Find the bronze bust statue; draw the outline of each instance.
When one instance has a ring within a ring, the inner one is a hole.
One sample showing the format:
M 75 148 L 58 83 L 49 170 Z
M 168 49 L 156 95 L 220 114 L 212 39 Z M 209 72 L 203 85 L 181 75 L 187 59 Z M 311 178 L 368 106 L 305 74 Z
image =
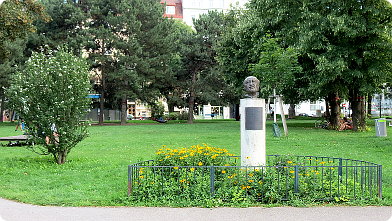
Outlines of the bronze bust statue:
M 247 98 L 257 98 L 259 94 L 259 86 L 260 82 L 257 78 L 253 76 L 250 76 L 246 78 L 243 83 L 244 85 L 244 90 L 248 93 L 244 96 Z

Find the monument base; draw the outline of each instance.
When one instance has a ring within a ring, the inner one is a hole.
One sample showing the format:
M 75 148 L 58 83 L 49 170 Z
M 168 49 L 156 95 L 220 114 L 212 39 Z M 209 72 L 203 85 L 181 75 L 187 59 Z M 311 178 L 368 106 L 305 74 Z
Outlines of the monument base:
M 257 98 L 249 98 L 247 99 L 241 99 L 240 102 L 241 126 L 241 166 L 260 166 L 266 164 L 266 143 L 265 128 L 266 124 L 265 113 L 265 100 Z

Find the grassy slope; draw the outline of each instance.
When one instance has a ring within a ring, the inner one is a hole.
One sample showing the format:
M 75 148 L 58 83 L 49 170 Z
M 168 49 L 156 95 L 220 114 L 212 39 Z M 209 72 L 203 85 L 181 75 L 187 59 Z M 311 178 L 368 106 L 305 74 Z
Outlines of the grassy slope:
M 120 126 L 90 127 L 91 136 L 79 144 L 69 155 L 66 164 L 59 166 L 53 163 L 51 156 L 39 156 L 21 147 L 0 147 L 0 196 L 24 202 L 45 205 L 86 206 L 111 206 L 128 205 L 126 196 L 127 192 L 127 165 L 134 162 L 151 159 L 156 149 L 164 145 L 171 147 L 181 147 L 204 143 L 217 147 L 228 149 L 230 153 L 240 155 L 240 123 L 235 121 L 200 121 L 192 125 L 180 123 L 172 124 L 165 124 Z M 373 122 L 372 131 L 354 133 L 350 131 L 339 132 L 313 129 L 313 123 L 315 119 L 303 118 L 299 120 L 288 120 L 289 138 L 276 138 L 272 136 L 271 120 L 267 122 L 267 154 L 289 154 L 339 157 L 369 161 L 383 165 L 384 197 L 391 201 L 392 197 L 392 164 L 391 160 L 392 152 L 392 128 L 387 128 L 390 137 L 376 137 Z M 13 123 L 2 123 L 0 127 L 0 136 L 10 136 L 22 133 L 16 131 Z

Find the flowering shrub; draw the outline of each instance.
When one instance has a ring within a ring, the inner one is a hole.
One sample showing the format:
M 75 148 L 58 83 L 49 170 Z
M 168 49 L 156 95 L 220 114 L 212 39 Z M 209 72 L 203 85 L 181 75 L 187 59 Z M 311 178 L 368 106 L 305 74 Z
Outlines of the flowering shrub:
M 131 194 L 136 200 L 147 199 L 170 199 L 194 201 L 204 199 L 211 199 L 227 203 L 252 202 L 273 203 L 296 199 L 311 201 L 317 200 L 332 200 L 339 203 L 348 201 L 355 198 L 362 197 L 372 199 L 377 196 L 376 186 L 374 180 L 362 178 L 375 177 L 375 169 L 363 168 L 358 169 L 352 166 L 342 167 L 336 166 L 339 162 L 335 159 L 326 158 L 282 156 L 272 156 L 268 166 L 259 166 L 245 167 L 237 166 L 235 160 L 228 160 L 235 157 L 224 149 L 214 148 L 204 144 L 201 146 L 197 145 L 190 148 L 171 149 L 164 146 L 156 152 L 153 166 L 136 166 L 137 170 L 133 179 L 133 188 Z
M 172 149 L 165 146 L 157 150 L 154 161 L 156 166 L 207 166 L 216 165 L 220 166 L 225 165 L 229 166 L 230 165 L 234 166 L 237 163 L 233 162 L 229 162 L 227 157 L 235 155 L 228 153 L 227 149 L 221 148 L 211 147 L 203 143 L 203 145 L 194 145 L 189 148 L 184 148 Z

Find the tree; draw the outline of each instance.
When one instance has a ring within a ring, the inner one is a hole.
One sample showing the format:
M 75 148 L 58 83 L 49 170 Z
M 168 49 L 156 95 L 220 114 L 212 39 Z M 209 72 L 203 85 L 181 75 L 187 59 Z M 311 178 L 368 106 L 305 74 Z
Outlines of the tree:
M 26 40 L 21 39 L 17 39 L 14 41 L 9 41 L 3 42 L 4 48 L 7 52 L 7 58 L 1 59 L 0 66 L 0 89 L 1 101 L 0 118 L 0 122 L 4 121 L 3 120 L 3 111 L 6 107 L 5 106 L 5 90 L 9 87 L 12 80 L 12 76 L 17 72 L 23 68 L 26 59 L 23 55 L 23 51 L 25 47 Z
M 4 93 L 4 89 L 8 87 L 11 76 L 15 70 L 17 64 L 21 62 L 22 55 L 19 49 L 24 47 L 25 42 L 23 40 L 29 32 L 34 32 L 35 28 L 32 23 L 36 18 L 42 18 L 46 21 L 49 21 L 50 17 L 45 13 L 42 5 L 38 2 L 26 0 L 19 1 L 17 0 L 5 0 L 0 6 L 0 66 L 1 64 L 0 73 L 0 89 L 1 105 L 0 114 L 1 122 L 3 119 L 3 113 L 5 98 Z
M 65 44 L 77 55 L 83 54 L 83 47 L 86 41 L 90 40 L 86 30 L 83 26 L 88 19 L 88 13 L 82 10 L 87 2 L 83 1 L 79 1 L 49 0 L 42 0 L 41 2 L 45 9 L 47 14 L 52 18 L 49 22 L 42 19 L 38 19 L 33 23 L 36 27 L 36 31 L 29 34 L 29 40 L 27 44 L 27 49 L 25 53 L 29 57 L 32 51 L 39 52 L 42 47 L 54 49 Z
M 80 118 L 86 114 L 89 108 L 90 101 L 88 97 L 90 90 L 90 85 L 88 73 L 88 65 L 84 60 L 73 55 L 62 48 L 55 52 L 48 49 L 48 55 L 41 53 L 33 53 L 32 57 L 28 60 L 26 69 L 14 77 L 12 84 L 7 92 L 7 96 L 16 111 L 20 112 L 20 117 L 24 119 L 26 130 L 32 136 L 29 140 L 32 145 L 28 146 L 27 148 L 41 155 L 52 155 L 58 164 L 63 164 L 71 150 L 76 144 L 84 139 L 88 135 L 86 122 L 81 122 Z
M 272 89 L 277 91 L 273 94 L 285 94 L 286 100 L 298 100 L 298 94 L 291 90 L 295 83 L 295 74 L 299 74 L 302 69 L 298 63 L 298 56 L 292 48 L 288 48 L 284 49 L 280 47 L 278 43 L 278 39 L 272 38 L 270 34 L 267 34 L 266 38 L 262 44 L 263 48 L 260 57 L 260 61 L 256 64 L 251 65 L 250 69 L 254 74 L 255 77 L 259 78 L 260 82 L 260 89 L 265 98 L 272 94 L 271 88 Z M 289 104 L 295 104 L 294 102 Z
M 4 59 L 7 55 L 7 51 L 5 50 L 3 42 L 9 40 L 13 41 L 18 38 L 23 38 L 30 32 L 34 32 L 35 28 L 32 22 L 38 18 L 42 18 L 46 21 L 50 21 L 50 17 L 44 12 L 44 8 L 41 3 L 29 0 L 5 0 L 0 6 L 0 59 Z
M 223 104 L 230 98 L 231 92 L 229 85 L 227 85 L 218 69 L 218 64 L 216 59 L 216 46 L 226 25 L 223 19 L 223 12 L 209 11 L 207 14 L 201 15 L 199 19 L 193 21 L 196 32 L 190 32 L 185 28 L 182 29 L 180 43 L 180 50 L 181 63 L 182 68 L 179 68 L 176 74 L 178 81 L 175 87 L 177 96 L 186 96 L 186 104 L 183 106 L 188 106 L 189 112 L 188 123 L 193 123 L 193 112 L 197 103 L 202 104 L 213 103 L 217 105 Z
M 274 1 L 260 0 L 251 0 L 247 11 L 236 25 L 226 36 L 221 44 L 220 59 L 234 70 L 226 69 L 227 74 L 233 76 L 246 74 L 244 67 L 246 63 L 256 63 L 253 56 L 259 54 L 262 36 L 269 31 L 274 37 L 279 39 L 282 48 L 293 47 L 298 54 L 298 60 L 303 70 L 302 75 L 297 77 L 298 81 L 294 88 L 301 98 L 313 100 L 324 98 L 328 101 L 331 108 L 330 122 L 333 127 L 337 127 L 339 123 L 340 111 L 339 105 L 341 98 L 349 98 L 353 108 L 353 114 L 354 130 L 358 129 L 357 125 L 359 121 L 360 128 L 364 128 L 364 117 L 362 113 L 363 95 L 374 91 L 390 74 L 389 68 L 391 61 L 391 44 L 386 32 L 391 24 L 391 8 L 389 2 L 382 0 L 359 1 L 353 0 L 337 1 L 313 0 L 278 0 Z M 236 61 L 239 66 L 235 67 Z M 362 109 L 356 112 L 357 108 Z
M 122 118 L 121 123 L 125 125 L 126 115 L 126 102 L 128 98 L 139 99 L 144 102 L 148 103 L 152 106 L 156 105 L 157 98 L 163 94 L 167 94 L 173 81 L 175 81 L 170 65 L 175 56 L 175 45 L 177 37 L 173 28 L 174 20 L 164 17 L 164 7 L 158 2 L 154 0 L 132 0 L 120 2 L 116 4 L 117 14 L 110 17 L 108 22 L 116 38 L 112 43 L 115 52 L 114 55 L 117 59 L 115 64 L 118 68 L 110 74 L 109 78 L 115 80 L 117 87 L 116 96 L 122 99 Z

